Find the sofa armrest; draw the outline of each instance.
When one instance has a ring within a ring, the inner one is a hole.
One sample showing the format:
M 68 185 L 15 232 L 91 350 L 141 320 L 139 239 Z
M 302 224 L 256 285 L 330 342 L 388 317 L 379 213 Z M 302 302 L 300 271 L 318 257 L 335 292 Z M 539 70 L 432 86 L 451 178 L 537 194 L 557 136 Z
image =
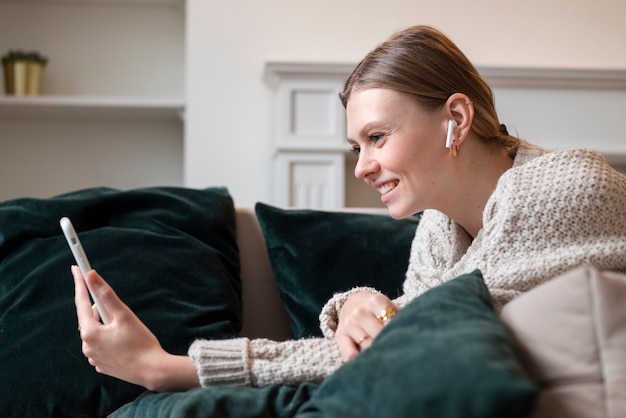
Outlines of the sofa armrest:
M 237 240 L 240 254 L 243 307 L 243 327 L 240 335 L 250 338 L 267 338 L 279 341 L 291 338 L 292 334 L 287 313 L 281 301 L 269 259 L 264 238 L 254 210 L 250 208 L 236 208 Z
M 254 209 L 242 207 L 236 209 L 237 240 L 240 255 L 243 305 L 243 327 L 240 335 L 250 338 L 267 338 L 280 341 L 292 338 L 292 334 L 288 315 L 281 299 L 269 259 L 265 240 Z M 337 208 L 332 212 L 343 212 L 377 214 L 389 214 L 386 208 L 352 208 Z

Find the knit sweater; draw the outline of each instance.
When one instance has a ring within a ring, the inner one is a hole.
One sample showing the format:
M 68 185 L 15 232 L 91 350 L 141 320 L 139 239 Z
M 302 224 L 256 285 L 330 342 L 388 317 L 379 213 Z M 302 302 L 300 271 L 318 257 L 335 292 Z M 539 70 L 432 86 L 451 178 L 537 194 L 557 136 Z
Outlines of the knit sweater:
M 457 223 L 440 212 L 428 210 L 423 213 L 412 244 L 403 295 L 394 301 L 401 307 L 421 294 L 461 274 L 480 268 L 497 310 L 514 297 L 555 276 L 583 263 L 588 263 L 599 268 L 626 272 L 626 177 L 611 168 L 599 153 L 583 149 L 563 150 L 547 153 L 540 148 L 523 143 L 518 151 L 512 168 L 502 175 L 483 212 L 483 227 L 474 239 Z M 203 386 L 226 384 L 261 386 L 273 384 L 297 384 L 305 381 L 320 382 L 342 364 L 341 356 L 334 338 L 339 310 L 349 295 L 359 291 L 378 291 L 371 288 L 357 288 L 335 295 L 324 307 L 320 315 L 320 325 L 325 337 L 281 342 L 260 339 L 250 340 L 246 338 L 218 341 L 198 340 L 190 346 L 189 354 L 197 370 Z

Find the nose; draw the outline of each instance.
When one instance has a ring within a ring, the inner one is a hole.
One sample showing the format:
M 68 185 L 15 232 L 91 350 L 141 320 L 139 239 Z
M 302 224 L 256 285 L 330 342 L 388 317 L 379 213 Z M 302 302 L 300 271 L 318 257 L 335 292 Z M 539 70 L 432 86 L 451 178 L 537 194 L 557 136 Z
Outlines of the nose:
M 361 151 L 359 156 L 354 170 L 354 174 L 356 178 L 360 179 L 365 180 L 367 176 L 378 171 L 380 167 L 377 161 L 370 155 Z

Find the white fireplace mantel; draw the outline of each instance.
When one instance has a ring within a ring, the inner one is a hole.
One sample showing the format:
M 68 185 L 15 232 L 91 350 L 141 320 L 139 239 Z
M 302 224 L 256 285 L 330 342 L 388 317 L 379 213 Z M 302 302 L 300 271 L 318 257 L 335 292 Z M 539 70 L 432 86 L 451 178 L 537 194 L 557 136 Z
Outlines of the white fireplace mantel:
M 584 89 L 599 90 L 626 90 L 626 70 L 616 69 L 586 69 L 554 68 L 494 67 L 485 66 L 478 67 L 479 73 L 485 78 L 492 88 L 535 88 L 552 89 L 556 88 L 574 90 Z M 295 62 L 267 62 L 265 70 L 266 79 L 270 85 L 275 86 L 285 79 L 328 78 L 338 79 L 344 81 L 356 65 L 352 63 L 317 63 Z
M 274 100 L 274 174 L 275 204 L 287 207 L 314 208 L 336 208 L 346 206 L 345 177 L 346 167 L 352 160 L 346 157 L 345 126 L 344 111 L 337 96 L 355 64 L 349 63 L 313 63 L 267 62 L 265 70 L 266 81 L 272 89 Z M 626 118 L 626 70 L 539 68 L 507 68 L 483 67 L 478 69 L 493 89 L 501 121 L 505 122 L 511 131 L 549 149 L 582 146 L 595 148 L 604 153 L 610 162 L 622 168 L 626 167 L 626 145 L 621 124 Z

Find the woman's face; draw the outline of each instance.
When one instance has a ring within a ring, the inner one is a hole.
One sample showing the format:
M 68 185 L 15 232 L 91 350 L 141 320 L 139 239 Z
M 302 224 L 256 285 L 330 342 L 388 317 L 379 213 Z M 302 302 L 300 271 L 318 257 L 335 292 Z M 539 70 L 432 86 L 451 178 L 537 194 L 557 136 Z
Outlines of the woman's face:
M 406 217 L 425 209 L 434 208 L 438 209 L 446 199 L 447 180 L 446 169 L 449 158 L 449 150 L 445 146 L 447 118 L 443 110 L 427 110 L 411 96 L 394 90 L 378 88 L 369 88 L 352 91 L 346 107 L 348 141 L 358 156 L 358 160 L 355 170 L 355 176 L 378 190 L 381 195 L 381 201 L 387 206 L 392 217 L 397 219 Z

